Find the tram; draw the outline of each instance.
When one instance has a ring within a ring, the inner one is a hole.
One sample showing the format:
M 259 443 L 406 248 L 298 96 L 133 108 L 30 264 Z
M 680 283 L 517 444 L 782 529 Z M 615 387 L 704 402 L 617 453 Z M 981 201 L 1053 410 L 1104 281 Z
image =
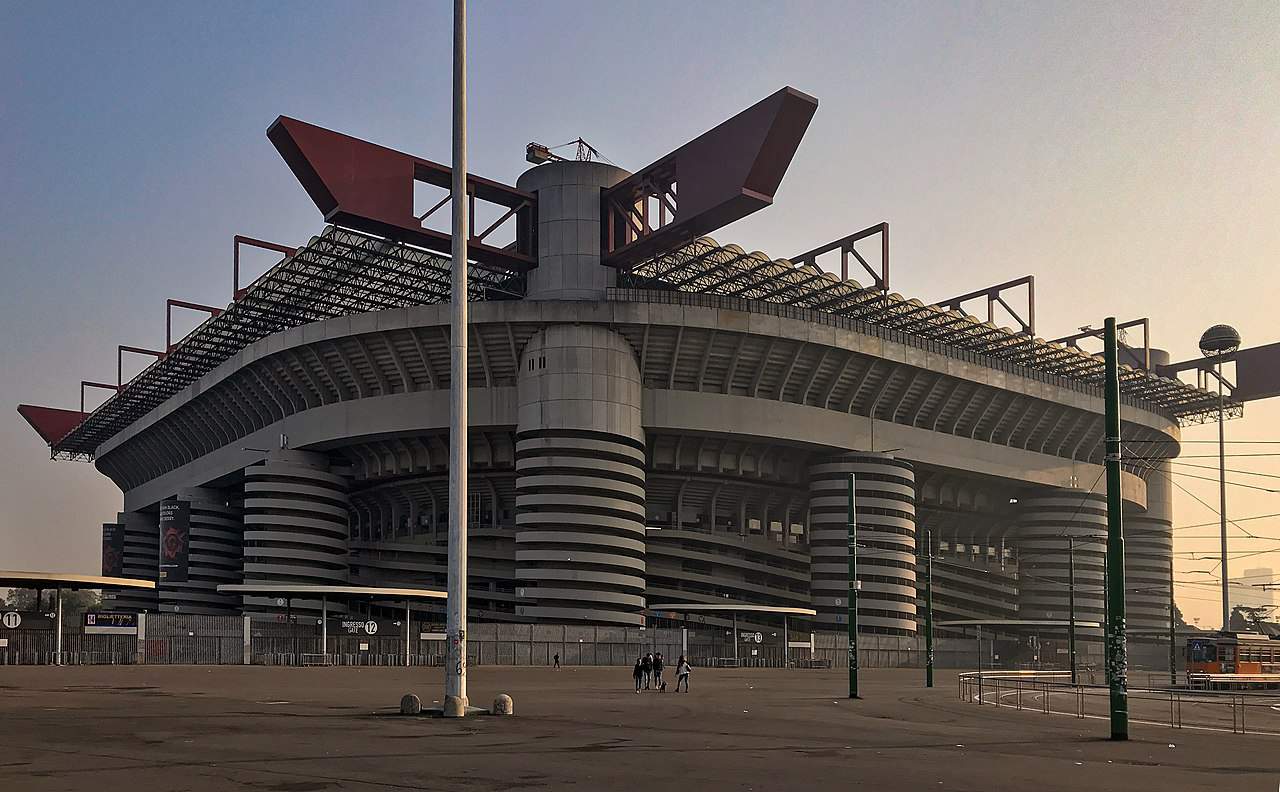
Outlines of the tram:
M 1220 632 L 1208 635 L 1187 638 L 1186 647 L 1186 668 L 1188 676 L 1196 674 L 1280 675 L 1280 640 L 1274 640 L 1258 633 L 1242 633 Z

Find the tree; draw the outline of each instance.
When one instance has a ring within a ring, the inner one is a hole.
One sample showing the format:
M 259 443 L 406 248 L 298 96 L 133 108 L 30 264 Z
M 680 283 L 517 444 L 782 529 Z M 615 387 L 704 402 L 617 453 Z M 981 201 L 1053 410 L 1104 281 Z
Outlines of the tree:
M 41 603 L 36 602 L 36 589 L 10 589 L 6 597 L 0 597 L 0 608 L 7 610 L 53 613 L 56 609 L 55 591 L 51 589 L 46 589 Z M 64 621 L 77 620 L 82 613 L 98 609 L 101 605 L 101 594 L 95 590 L 63 591 L 63 607 Z
M 1276 628 L 1276 624 L 1266 621 L 1275 606 L 1263 606 L 1253 607 L 1238 605 L 1232 608 L 1230 619 L 1230 627 L 1233 631 L 1242 632 L 1254 632 L 1264 634 L 1271 634 Z
M 1175 630 L 1180 631 L 1198 629 L 1188 624 L 1184 619 L 1182 611 L 1175 603 L 1174 606 L 1174 618 Z

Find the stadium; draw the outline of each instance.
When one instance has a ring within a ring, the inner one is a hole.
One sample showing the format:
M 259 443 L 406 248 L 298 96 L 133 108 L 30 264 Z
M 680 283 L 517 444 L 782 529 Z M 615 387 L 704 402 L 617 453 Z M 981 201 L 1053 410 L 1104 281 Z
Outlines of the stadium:
M 1049 341 L 1036 335 L 1032 276 L 928 304 L 891 291 L 887 222 L 802 251 L 751 252 L 708 235 L 770 203 L 817 108 L 817 100 L 787 87 L 634 174 L 591 158 L 563 159 L 531 143 L 531 166 L 513 186 L 467 175 L 473 211 L 469 356 L 469 600 L 471 621 L 636 627 L 672 618 L 671 603 L 812 610 L 799 629 L 847 629 L 849 473 L 855 477 L 860 629 L 865 633 L 913 637 L 922 626 L 923 555 L 932 554 L 936 618 L 992 622 L 1066 619 L 1068 570 L 1074 559 L 1076 618 L 1101 623 L 1104 610 L 1103 361 L 1083 348 L 1098 330 Z M 448 196 L 449 167 L 282 116 L 267 135 L 324 217 L 316 236 L 297 248 L 238 236 L 231 302 L 209 306 L 171 299 L 169 308 L 207 313 L 197 329 L 159 350 L 120 347 L 155 358 L 137 377 L 108 385 L 111 397 L 93 410 L 19 407 L 58 458 L 90 461 L 124 493 L 121 513 L 105 516 L 104 573 L 156 581 L 167 539 L 161 528 L 180 522 L 183 571 L 163 578 L 155 592 L 107 592 L 113 610 L 266 616 L 279 610 L 272 596 L 218 590 L 233 585 L 445 586 L 447 552 L 449 408 L 449 237 L 429 188 Z M 1136 319 L 1121 374 L 1129 628 L 1138 634 L 1170 623 L 1172 488 L 1167 461 L 1179 452 L 1180 425 L 1218 416 L 1219 394 L 1174 378 Z M 250 284 L 238 283 L 241 247 L 266 248 L 283 258 Z M 319 613 L 321 602 L 297 597 L 293 612 Z

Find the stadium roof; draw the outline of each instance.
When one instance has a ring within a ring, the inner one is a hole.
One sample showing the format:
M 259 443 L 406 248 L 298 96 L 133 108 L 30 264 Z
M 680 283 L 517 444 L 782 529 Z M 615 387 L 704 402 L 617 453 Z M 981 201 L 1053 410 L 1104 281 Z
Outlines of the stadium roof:
M 49 442 L 54 458 L 92 459 L 97 447 L 254 342 L 279 331 L 335 317 L 394 308 L 447 302 L 450 290 L 450 260 L 417 247 L 331 225 L 318 236 L 266 272 L 223 311 L 204 322 L 72 428 Z M 828 314 L 873 335 L 929 341 L 941 353 L 953 349 L 1011 364 L 1100 386 L 1104 369 L 1101 357 L 985 322 L 967 314 L 861 286 L 855 280 L 844 280 L 811 264 L 799 265 L 703 237 L 620 273 L 620 286 L 739 298 Z M 1217 412 L 1217 395 L 1169 378 L 1121 364 L 1121 393 L 1182 420 Z M 471 301 L 518 299 L 524 295 L 524 276 L 496 271 L 469 265 Z
M 278 583 L 266 583 L 262 584 L 223 584 L 216 586 L 219 593 L 285 597 L 309 597 L 329 596 L 354 598 L 359 597 L 389 597 L 401 599 L 447 599 L 447 591 L 431 589 L 359 586 L 343 585 L 317 585 Z
M 98 446 L 255 341 L 279 331 L 339 316 L 448 301 L 450 290 L 450 260 L 415 247 L 331 226 L 259 278 L 229 308 L 203 322 L 164 356 L 151 364 L 66 434 L 50 444 L 54 458 L 91 459 Z M 522 296 L 524 280 L 519 277 L 469 266 L 470 300 L 512 299 Z
M 876 328 L 895 332 L 1101 387 L 1104 376 L 1104 361 L 1100 356 L 992 324 L 969 314 L 863 286 L 853 279 L 842 279 L 811 264 L 795 264 L 785 259 L 771 259 L 762 252 L 748 253 L 736 245 L 721 245 L 708 236 L 645 262 L 620 277 L 619 285 L 637 288 L 664 289 L 774 303 L 832 314 L 859 322 L 866 333 L 885 335 Z M 1121 392 L 1180 418 L 1217 411 L 1218 395 L 1147 370 L 1120 363 Z

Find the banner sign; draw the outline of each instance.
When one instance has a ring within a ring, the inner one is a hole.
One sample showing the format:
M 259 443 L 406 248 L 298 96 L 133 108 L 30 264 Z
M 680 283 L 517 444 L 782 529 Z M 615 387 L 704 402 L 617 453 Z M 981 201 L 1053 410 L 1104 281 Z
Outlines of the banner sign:
M 137 614 L 133 613 L 112 612 L 84 613 L 84 634 L 105 634 L 136 635 L 138 630 L 138 623 Z
M 109 577 L 123 577 L 124 543 L 125 535 L 124 524 L 103 523 L 102 528 L 102 542 L 101 575 Z
M 182 583 L 188 581 L 188 573 L 190 538 L 190 501 L 171 500 L 161 502 L 159 523 L 160 543 L 160 560 L 159 579 L 161 583 Z
M 55 626 L 55 619 L 46 614 L 34 612 L 5 611 L 0 613 L 0 631 L 11 630 L 53 630 Z
M 357 619 L 330 619 L 330 634 L 342 634 L 375 637 L 381 635 L 395 637 L 403 634 L 402 622 L 397 622 Z

